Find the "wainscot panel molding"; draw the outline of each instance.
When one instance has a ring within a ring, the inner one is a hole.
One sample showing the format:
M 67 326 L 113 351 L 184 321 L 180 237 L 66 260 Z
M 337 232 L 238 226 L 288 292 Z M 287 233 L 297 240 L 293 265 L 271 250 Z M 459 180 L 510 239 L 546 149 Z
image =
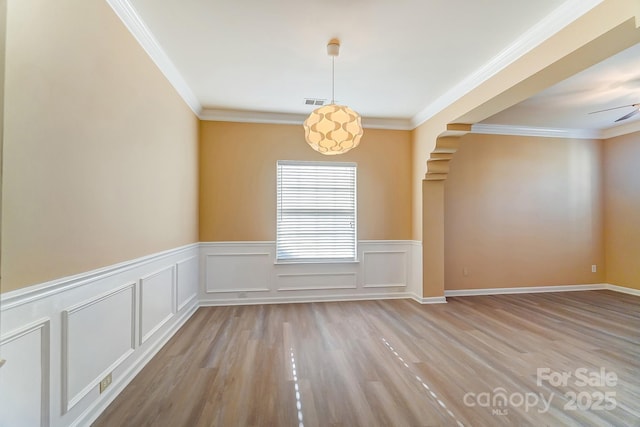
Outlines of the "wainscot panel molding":
M 343 262 L 277 263 L 275 258 L 276 244 L 272 241 L 248 242 L 209 242 L 200 244 L 201 285 L 200 290 L 200 305 L 231 305 L 298 302 L 363 300 L 372 299 L 412 298 L 419 301 L 422 294 L 421 243 L 412 241 L 368 241 L 358 241 L 358 262 Z
M 0 369 L 0 426 L 89 426 L 107 406 L 198 308 L 199 255 L 198 244 L 192 244 L 99 269 L 10 292 L 0 295 L 0 351 L 6 362 Z M 113 383 L 100 394 L 99 384 L 110 373 Z
M 140 296 L 140 334 L 140 345 L 144 344 L 147 340 L 167 322 L 172 318 L 175 313 L 176 304 L 175 299 L 176 292 L 175 287 L 175 264 L 164 268 L 156 272 L 141 278 L 139 290 Z
M 109 373 L 115 370 L 135 349 L 135 281 L 107 293 L 76 305 L 62 312 L 62 388 L 63 408 L 65 412 L 69 410 L 85 396 Z M 87 358 L 87 349 L 91 349 L 92 358 Z M 113 335 L 107 340 L 103 337 Z M 100 323 L 93 320 L 100 319 Z
M 177 295 L 175 312 L 178 312 L 198 298 L 199 272 L 198 263 L 199 263 L 197 255 L 179 261 L 176 264 L 176 281 Z
M 49 348 L 50 332 L 50 319 L 45 318 L 27 324 L 23 327 L 3 335 L 0 339 L 0 353 L 6 361 L 0 372 L 0 425 L 13 426 L 25 425 L 46 427 L 50 425 L 49 403 L 50 399 L 50 352 Z M 20 384 L 19 389 L 15 384 Z
M 640 296 L 640 290 L 608 284 L 456 290 L 446 290 L 444 296 L 422 298 L 422 246 L 420 241 L 360 241 L 358 245 L 358 262 L 334 263 L 279 264 L 275 262 L 275 242 L 218 242 L 193 244 L 0 295 L 0 353 L 6 361 L 0 369 L 0 426 L 24 426 L 58 427 L 90 425 L 200 306 L 412 298 L 421 304 L 446 303 L 446 297 L 519 293 L 600 290 L 604 289 Z M 114 382 L 100 394 L 98 385 L 110 373 Z

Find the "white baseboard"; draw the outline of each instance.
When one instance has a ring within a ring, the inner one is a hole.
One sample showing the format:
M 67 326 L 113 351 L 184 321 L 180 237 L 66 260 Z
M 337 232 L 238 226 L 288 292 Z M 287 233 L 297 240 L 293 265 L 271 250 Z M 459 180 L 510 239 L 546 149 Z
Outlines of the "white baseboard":
M 378 294 L 372 293 L 360 295 L 359 294 L 351 295 L 327 295 L 284 297 L 241 298 L 215 299 L 205 299 L 200 301 L 200 306 L 215 306 L 248 305 L 275 304 L 303 303 L 324 302 L 339 302 L 356 301 L 379 300 L 402 299 L 416 299 L 415 295 L 404 292 L 396 293 L 382 293 Z
M 195 298 L 189 308 L 183 312 L 174 324 L 168 329 L 150 346 L 138 358 L 135 362 L 118 380 L 113 383 L 111 388 L 107 390 L 103 399 L 95 400 L 71 425 L 71 427 L 90 426 L 147 364 L 186 322 L 195 312 L 199 307 Z
M 540 287 L 524 287 L 502 288 L 478 289 L 454 290 L 445 290 L 445 297 L 473 296 L 488 295 L 517 294 L 530 293 L 559 292 L 579 291 L 600 290 L 609 290 L 636 296 L 640 296 L 640 290 L 632 288 L 614 285 L 605 283 L 605 284 L 569 285 L 548 286 Z
M 612 291 L 623 293 L 636 296 L 640 296 L 640 290 L 632 288 L 620 286 L 609 284 L 604 284 L 605 288 Z
M 412 299 L 421 304 L 436 304 L 447 303 L 446 298 L 447 297 L 420 297 L 416 295 L 412 295 Z
M 567 285 L 551 286 L 529 287 L 496 288 L 480 289 L 452 290 L 445 290 L 445 297 L 471 296 L 490 295 L 515 294 L 534 293 L 557 292 L 579 291 L 596 290 L 600 290 L 607 289 L 607 285 L 603 284 L 590 284 L 586 285 Z

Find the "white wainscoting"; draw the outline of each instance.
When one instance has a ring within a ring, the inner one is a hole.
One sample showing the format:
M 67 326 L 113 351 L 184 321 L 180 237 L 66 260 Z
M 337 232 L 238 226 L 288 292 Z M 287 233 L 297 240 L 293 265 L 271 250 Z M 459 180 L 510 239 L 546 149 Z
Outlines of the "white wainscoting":
M 196 310 L 199 305 L 216 305 L 374 299 L 412 298 L 422 303 L 446 302 L 444 297 L 422 298 L 422 249 L 420 241 L 360 241 L 357 262 L 342 263 L 275 264 L 275 242 L 222 242 L 194 244 L 0 295 L 0 357 L 7 361 L 0 369 L 0 426 L 89 426 L 108 405 Z M 550 287 L 444 291 L 447 296 L 604 289 L 640 295 L 640 291 L 608 284 Z M 99 382 L 111 372 L 114 383 L 100 395 Z
M 198 306 L 199 258 L 198 244 L 193 244 L 89 272 L 2 294 L 0 304 L 0 357 L 7 361 L 0 369 L 0 426 L 88 426 L 119 393 L 192 314 Z M 114 382 L 100 395 L 99 383 L 110 372 Z
M 110 372 L 114 371 L 135 349 L 135 281 L 107 293 L 76 305 L 62 312 L 62 390 L 63 408 L 65 412 L 69 410 L 85 396 Z M 87 363 L 87 349 L 91 349 L 91 363 Z
M 175 265 L 171 265 L 140 279 L 140 307 L 139 311 L 140 315 L 140 334 L 139 332 L 140 345 L 144 344 L 153 334 L 172 318 L 175 313 Z
M 0 426 L 88 426 L 100 414 L 200 305 L 248 304 L 286 302 L 405 298 L 413 298 L 421 302 L 421 244 L 413 241 L 361 241 L 359 245 L 358 262 L 321 264 L 275 264 L 275 242 L 227 242 L 194 244 L 96 270 L 6 293 L 0 296 L 0 357 L 7 360 L 0 373 Z M 114 382 L 100 395 L 99 384 L 109 373 Z
M 419 242 L 407 241 L 359 241 L 358 246 L 358 262 L 310 263 L 275 263 L 275 241 L 261 242 L 213 242 L 200 244 L 201 270 L 200 305 L 220 305 L 374 299 L 408 298 L 421 299 L 421 246 Z
M 176 263 L 176 270 L 177 306 L 176 311 L 179 312 L 188 305 L 192 304 L 198 297 L 199 275 L 198 260 L 199 258 L 197 254 L 188 258 L 181 260 Z
M 0 426 L 49 426 L 50 415 L 49 410 L 50 392 L 49 388 L 50 374 L 49 330 L 50 320 L 45 318 L 30 323 L 21 328 L 6 334 L 0 340 L 0 356 L 7 361 L 0 371 Z

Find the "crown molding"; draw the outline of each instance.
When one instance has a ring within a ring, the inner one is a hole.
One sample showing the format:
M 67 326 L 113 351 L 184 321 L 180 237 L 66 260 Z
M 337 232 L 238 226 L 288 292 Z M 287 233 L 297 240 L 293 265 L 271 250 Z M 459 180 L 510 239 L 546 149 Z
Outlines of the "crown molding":
M 285 113 L 267 112 L 240 110 L 231 110 L 223 109 L 203 108 L 198 116 L 201 120 L 212 121 L 221 121 L 251 123 L 284 124 L 302 125 L 308 114 Z M 363 117 L 362 122 L 363 128 L 376 129 L 399 130 L 409 130 L 413 129 L 409 119 L 393 119 L 371 118 Z
M 505 49 L 487 63 L 435 100 L 411 119 L 412 127 L 417 127 L 487 80 L 562 29 L 602 2 L 604 0 L 568 0 L 523 34 Z
M 568 138 L 579 139 L 602 139 L 602 132 L 598 130 L 578 129 L 556 128 L 546 128 L 522 126 L 517 126 L 479 123 L 471 126 L 471 133 L 483 134 L 508 135 L 542 137 Z
M 485 81 L 604 0 L 568 0 L 544 19 L 531 28 L 489 62 L 441 96 L 419 113 L 410 119 L 378 118 L 362 118 L 363 127 L 371 129 L 412 130 Z M 153 35 L 129 0 L 105 0 L 160 70 L 191 109 L 202 120 L 253 123 L 292 124 L 301 125 L 307 115 L 301 114 L 203 108 L 197 98 L 173 63 Z M 592 139 L 605 139 L 640 131 L 640 121 L 630 123 L 598 131 L 574 129 L 554 129 L 517 126 L 476 124 L 472 126 L 472 133 Z
M 106 0 L 119 18 L 134 37 L 185 102 L 197 116 L 202 109 L 202 106 L 178 70 L 152 34 L 150 30 L 143 21 L 136 10 L 128 0 Z
M 274 113 L 268 112 L 203 108 L 199 101 L 169 57 L 162 48 L 129 0 L 106 0 L 111 7 L 130 32 L 194 113 L 202 120 L 254 123 L 289 124 L 301 124 L 308 115 L 289 113 Z M 413 130 L 410 119 L 368 118 L 362 117 L 363 128 L 399 130 Z
M 372 118 L 362 117 L 362 123 L 364 128 L 376 129 L 399 130 L 412 130 L 415 128 L 412 124 L 410 119 L 377 118 Z
M 477 123 L 471 126 L 471 132 L 478 134 L 511 135 L 518 136 L 549 137 L 579 139 L 608 139 L 636 132 L 640 132 L 640 119 L 632 122 L 600 130 L 596 129 L 545 128 L 522 126 Z
M 607 139 L 612 138 L 640 131 L 640 120 L 635 120 L 635 121 L 612 127 L 601 130 L 601 139 Z
M 225 121 L 232 122 L 255 123 L 282 124 L 301 124 L 305 120 L 306 116 L 302 114 L 269 112 L 242 110 L 203 108 L 198 116 L 201 120 L 210 121 Z

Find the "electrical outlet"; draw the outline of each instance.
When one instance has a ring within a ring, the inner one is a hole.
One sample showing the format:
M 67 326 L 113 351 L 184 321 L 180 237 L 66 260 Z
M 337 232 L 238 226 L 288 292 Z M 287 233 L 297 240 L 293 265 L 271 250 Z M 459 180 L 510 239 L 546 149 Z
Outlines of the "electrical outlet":
M 463 269 L 463 276 L 466 276 L 464 277 L 468 276 L 468 270 L 465 266 Z
M 592 273 L 598 272 L 597 271 L 597 265 L 592 265 L 591 268 Z
M 100 383 L 100 393 L 103 393 L 105 389 L 106 389 L 111 385 L 112 381 L 112 373 L 109 373 Z

